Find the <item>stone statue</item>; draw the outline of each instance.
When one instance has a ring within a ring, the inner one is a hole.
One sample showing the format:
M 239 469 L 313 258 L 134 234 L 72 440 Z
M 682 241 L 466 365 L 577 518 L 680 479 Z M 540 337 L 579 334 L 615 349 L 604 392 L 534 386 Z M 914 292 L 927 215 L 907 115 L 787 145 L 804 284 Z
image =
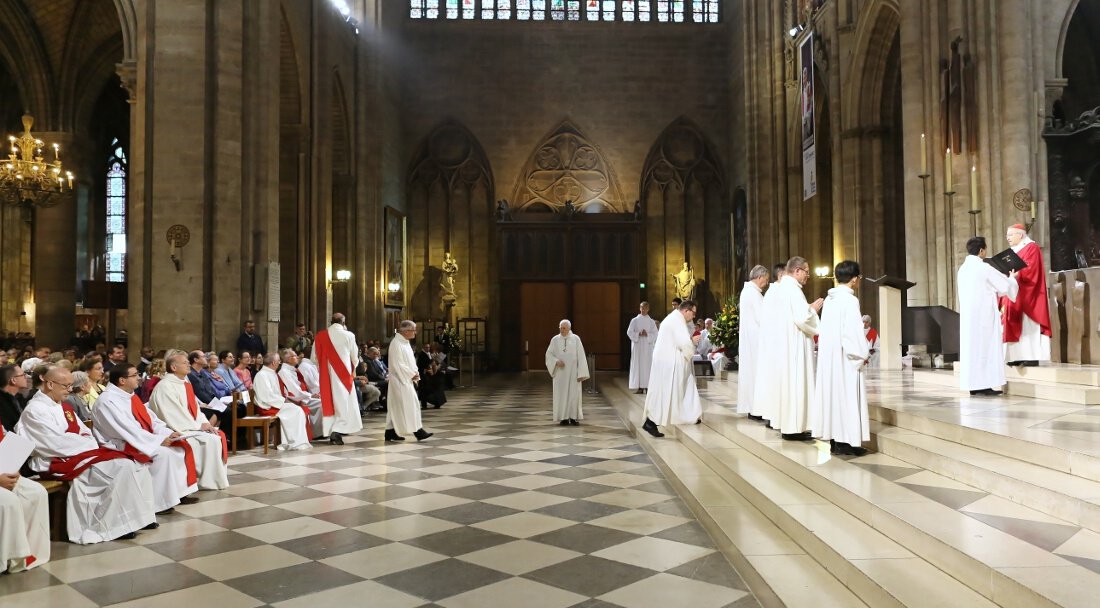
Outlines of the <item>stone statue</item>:
M 640 221 L 642 217 L 642 207 L 639 200 L 636 200 L 634 206 L 634 221 Z
M 445 305 L 453 306 L 457 298 L 455 290 L 455 283 L 454 276 L 458 270 L 458 265 L 456 261 L 449 252 L 445 252 L 445 258 L 441 266 L 443 274 L 441 278 L 440 285 L 442 292 L 441 297 Z
M 497 202 L 497 217 L 498 221 L 508 221 L 510 218 L 510 209 L 506 199 L 502 199 Z
M 681 270 L 677 273 L 672 275 L 674 282 L 675 296 L 683 299 L 694 299 L 697 282 L 694 276 L 694 272 L 690 267 L 687 262 L 684 262 Z

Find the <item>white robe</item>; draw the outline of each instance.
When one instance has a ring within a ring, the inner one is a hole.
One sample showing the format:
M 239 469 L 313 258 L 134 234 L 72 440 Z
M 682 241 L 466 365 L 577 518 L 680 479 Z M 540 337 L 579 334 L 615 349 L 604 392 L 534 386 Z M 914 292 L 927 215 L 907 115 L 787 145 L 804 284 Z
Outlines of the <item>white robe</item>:
M 1009 342 L 1004 344 L 1005 356 L 1005 361 L 1050 361 L 1051 338 L 1041 333 L 1041 326 L 1027 314 L 1023 314 L 1020 339 L 1016 342 Z M 1029 244 L 1035 242 L 1026 235 L 1012 250 L 1017 253 Z M 1045 276 L 1045 272 L 1041 271 L 1039 276 Z
M 311 358 L 302 357 L 297 368 L 301 373 L 306 382 L 307 390 L 312 394 L 320 394 L 320 378 L 318 364 Z
M 153 432 L 146 431 L 132 413 L 131 395 L 114 384 L 110 384 L 99 396 L 93 410 L 93 434 L 101 445 L 122 451 L 129 445 L 152 459 L 149 467 L 153 485 L 155 511 L 160 512 L 180 504 L 180 499 L 198 490 L 197 484 L 189 486 L 187 482 L 187 471 L 183 450 L 179 448 L 164 446 L 163 441 L 174 432 L 150 410 L 146 407 L 153 425 Z
M 813 337 L 816 333 L 819 319 L 817 314 L 807 301 L 801 284 L 791 276 L 784 276 L 775 287 L 772 300 L 765 299 L 765 307 L 772 315 L 768 324 L 761 327 L 760 343 L 761 347 L 760 367 L 757 371 L 753 400 L 753 404 L 770 404 L 771 425 L 785 434 L 797 434 L 809 430 L 809 409 L 814 389 L 814 346 Z
M 653 351 L 658 331 L 655 321 L 649 316 L 639 314 L 631 320 L 627 330 L 627 335 L 631 342 L 631 358 L 629 372 L 628 385 L 631 390 L 648 387 Z M 647 335 L 641 335 L 643 329 Z
M 346 434 L 360 432 L 363 426 L 353 379 L 351 389 L 346 389 L 333 369 L 324 370 L 329 376 L 333 402 L 334 416 L 326 416 L 323 420 L 325 436 L 332 432 Z M 352 377 L 359 362 L 359 351 L 355 335 L 338 323 L 334 323 L 326 330 L 342 363 Z M 300 368 L 308 366 L 313 368 L 313 373 L 318 374 L 319 359 L 315 340 L 311 360 L 303 359 Z M 303 371 L 307 384 L 312 392 L 320 393 L 319 380 L 315 390 L 310 380 L 310 374 Z
M 301 382 L 298 376 L 298 370 L 284 361 L 278 371 L 278 378 L 282 380 L 286 393 L 286 400 L 297 404 L 306 405 L 309 409 L 309 415 L 313 439 L 327 436 L 321 404 L 321 400 L 301 388 Z
M 263 366 L 253 379 L 253 388 L 255 399 L 255 406 L 266 409 L 276 409 L 281 429 L 281 443 L 277 448 L 283 450 L 304 450 L 311 449 L 310 438 L 311 432 L 307 432 L 307 424 L 308 418 L 301 406 L 288 401 L 283 395 L 278 375 L 269 367 Z
M 1017 280 L 1005 276 L 977 256 L 968 255 L 959 269 L 957 275 L 957 286 L 960 320 L 960 389 L 965 390 L 997 389 L 1006 383 L 1003 349 L 1003 333 L 998 305 L 998 296 L 1006 295 L 1014 302 L 1018 288 Z
M 389 377 L 387 398 L 388 402 L 386 428 L 394 430 L 400 436 L 411 434 L 422 428 L 420 401 L 413 378 L 419 373 L 412 348 L 408 340 L 399 334 L 392 339 L 389 348 Z
M 692 359 L 696 349 L 680 310 L 674 310 L 661 322 L 655 346 L 649 386 L 645 404 L 645 416 L 658 425 L 695 423 L 701 416 L 702 408 L 692 369 Z
M 757 393 L 763 391 L 762 384 L 779 381 L 775 365 L 780 365 L 778 348 L 773 339 L 766 338 L 777 335 L 782 325 L 782 321 L 777 304 L 779 296 L 779 280 L 769 285 L 761 300 L 760 313 L 759 334 L 756 351 L 757 359 L 752 378 L 753 391 L 749 407 L 751 414 L 762 418 L 767 421 L 778 420 L 778 404 L 770 401 L 761 401 L 756 397 Z M 743 370 L 739 374 L 738 383 L 742 382 Z
M 739 306 L 738 373 L 737 413 L 748 414 L 752 411 L 753 394 L 756 377 L 763 296 L 761 289 L 753 282 L 746 282 L 740 294 L 738 302 Z
M 152 481 L 147 466 L 128 459 L 116 459 L 93 464 L 72 481 L 68 493 L 66 510 L 68 539 L 75 544 L 89 544 L 113 540 L 128 533 L 137 531 L 155 521 Z M 89 430 L 80 420 L 75 421 L 80 433 L 67 433 L 69 425 L 61 405 L 39 391 L 28 403 L 15 427 L 15 432 L 36 444 L 29 464 L 32 470 L 47 471 L 53 459 L 71 457 L 100 447 Z
M 578 420 L 583 419 L 582 398 L 582 381 L 589 378 L 590 372 L 582 341 L 576 334 L 569 332 L 564 338 L 560 333 L 552 338 L 545 355 L 545 363 L 553 383 L 553 418 L 555 422 L 571 419 Z M 563 368 L 556 367 L 559 361 L 565 364 Z
M 868 327 L 864 329 L 865 340 L 867 338 L 870 355 L 867 366 L 869 368 L 877 368 L 879 360 L 879 341 L 877 331 L 873 340 L 867 337 L 873 328 Z
M 13 573 L 33 568 L 49 561 L 51 553 L 49 530 L 48 493 L 40 483 L 20 476 L 12 490 L 0 489 L 0 572 L 6 571 Z M 18 471 L 7 471 L 6 473 L 18 473 Z M 0 435 L 5 433 L 0 428 Z
M 830 290 L 822 310 L 819 331 L 816 384 L 810 418 L 810 426 L 814 436 L 824 440 L 833 440 L 855 446 L 870 440 L 867 396 L 865 390 L 863 368 L 870 356 L 869 345 L 864 332 L 859 302 L 851 289 L 845 286 L 839 286 Z
M 171 430 L 183 433 L 190 431 L 199 431 L 202 425 L 209 422 L 201 410 L 202 404 L 198 404 L 200 408 L 193 417 L 187 403 L 186 386 L 187 380 L 172 374 L 165 374 L 153 389 L 148 406 Z M 227 465 L 223 460 L 223 447 L 220 435 L 216 433 L 199 433 L 186 439 L 192 448 L 195 460 L 199 488 L 205 490 L 220 490 L 228 487 Z M 224 415 L 232 415 L 227 411 Z

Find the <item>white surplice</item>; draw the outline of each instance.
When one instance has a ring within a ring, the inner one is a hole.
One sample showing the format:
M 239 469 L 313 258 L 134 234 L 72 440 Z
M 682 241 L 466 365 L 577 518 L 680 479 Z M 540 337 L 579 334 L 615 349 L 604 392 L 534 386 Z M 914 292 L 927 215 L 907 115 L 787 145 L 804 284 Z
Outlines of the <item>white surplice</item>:
M 649 315 L 643 315 L 639 314 L 631 320 L 627 330 L 627 335 L 631 342 L 631 356 L 628 381 L 628 387 L 632 390 L 648 388 L 653 351 L 657 336 L 658 330 L 656 323 Z M 641 335 L 644 330 L 647 335 Z
M 1051 350 L 1051 337 L 1041 333 L 1041 326 L 1027 314 L 1023 314 L 1019 341 L 1004 343 L 1005 361 L 1049 361 Z M 1030 237 L 1025 236 L 1017 245 L 1012 247 L 1013 252 L 1018 253 L 1025 247 L 1034 242 Z M 1039 277 L 1044 277 L 1039 280 L 1045 280 L 1045 269 L 1040 268 Z
M 277 448 L 284 450 L 304 450 L 311 449 L 310 441 L 313 429 L 307 426 L 308 418 L 302 407 L 287 400 L 283 395 L 279 378 L 274 370 L 264 365 L 256 375 L 253 381 L 253 387 L 256 407 L 271 410 L 277 410 L 276 416 L 279 420 L 281 431 L 281 443 Z
M 822 309 L 819 331 L 816 383 L 810 417 L 810 426 L 814 436 L 823 440 L 833 440 L 855 446 L 870 440 L 867 397 L 864 382 L 863 368 L 870 356 L 869 347 L 865 334 L 858 300 L 851 289 L 845 286 L 831 288 Z
M 309 415 L 313 439 L 327 436 L 321 404 L 321 400 L 302 388 L 302 380 L 298 375 L 298 369 L 284 361 L 278 371 L 278 377 L 281 381 L 286 394 L 286 399 L 294 403 L 307 406 L 309 410 Z
M 363 429 L 362 418 L 353 380 L 349 389 L 344 386 L 335 370 L 319 370 L 319 373 L 328 373 L 332 395 L 334 416 L 324 416 L 324 433 L 336 432 L 342 434 L 356 433 Z M 359 363 L 359 350 L 355 335 L 339 323 L 333 323 L 326 331 L 340 360 L 333 363 L 344 367 L 353 379 L 355 370 Z M 313 347 L 312 361 L 303 359 L 303 365 L 308 362 L 317 373 L 320 364 L 316 340 Z M 306 373 L 306 381 L 311 391 L 320 394 L 319 383 L 316 392 L 310 382 L 309 375 Z
M 763 295 L 761 289 L 754 283 L 750 281 L 745 283 L 738 300 L 739 322 L 738 349 L 738 373 L 737 377 L 738 387 L 736 411 L 741 414 L 747 414 L 751 412 L 757 365 Z
M 12 490 L 0 489 L 0 573 L 6 571 L 14 573 L 33 568 L 49 561 L 51 553 L 49 530 L 48 493 L 40 483 L 20 476 Z M 5 430 L 0 427 L 0 444 L 4 441 Z M 5 471 L 4 473 L 18 475 L 19 471 Z
M 977 256 L 967 255 L 957 274 L 960 333 L 960 389 L 965 390 L 997 389 L 1006 383 L 1001 319 L 998 307 L 998 296 L 1006 295 L 1014 302 L 1018 288 L 1016 279 L 1005 276 Z
M 398 436 L 410 435 L 422 428 L 420 402 L 413 379 L 419 372 L 410 342 L 398 333 L 392 340 L 388 348 L 389 368 L 387 419 L 386 429 L 394 429 Z
M 116 459 L 93 464 L 72 481 L 68 492 L 66 509 L 68 538 L 72 543 L 89 544 L 108 541 L 138 530 L 154 522 L 155 517 L 152 482 L 147 466 L 128 459 Z M 68 433 L 69 424 L 61 405 L 39 391 L 28 403 L 15 427 L 15 432 L 35 444 L 29 466 L 36 471 L 48 471 L 53 458 L 67 458 L 99 448 L 90 430 L 80 421 L 75 420 L 79 433 Z
M 764 391 L 762 384 L 778 381 L 777 365 L 783 365 L 779 358 L 782 354 L 772 339 L 767 336 L 776 336 L 783 324 L 777 305 L 779 297 L 779 280 L 769 284 L 763 295 L 760 307 L 759 323 L 756 353 L 757 363 L 754 367 L 752 382 L 753 392 L 749 402 L 750 414 L 760 417 L 767 421 L 778 420 L 778 404 L 770 401 L 761 401 L 756 396 Z M 739 372 L 739 383 L 744 372 Z
M 556 422 L 570 419 L 579 420 L 583 418 L 582 399 L 582 381 L 589 378 L 590 372 L 582 341 L 576 334 L 570 332 L 563 336 L 559 333 L 552 338 L 545 355 L 545 362 L 553 383 L 553 420 Z M 556 367 L 559 361 L 563 363 L 564 367 Z
M 312 394 L 320 394 L 320 378 L 318 365 L 313 359 L 302 356 L 297 369 L 301 372 L 306 384 L 307 390 Z
M 197 484 L 189 486 L 187 482 L 187 471 L 183 450 L 179 448 L 164 446 L 163 441 L 174 432 L 154 413 L 145 406 L 153 425 L 153 432 L 146 431 L 132 413 L 132 394 L 110 383 L 97 399 L 93 411 L 93 434 L 100 444 L 123 452 L 128 444 L 153 460 L 149 466 L 154 492 L 154 507 L 156 512 L 164 511 L 180 503 L 180 499 L 198 490 Z
M 661 322 L 654 350 L 649 386 L 645 403 L 645 416 L 658 425 L 695 423 L 700 417 L 702 408 L 692 369 L 692 358 L 695 353 L 695 347 L 682 314 L 678 309 L 673 311 Z
M 201 410 L 202 404 L 196 403 L 199 407 L 193 416 L 190 410 L 186 393 L 187 380 L 170 373 L 164 375 L 153 389 L 148 406 L 171 430 L 183 433 L 190 431 L 199 431 L 202 425 L 209 422 Z M 185 439 L 192 447 L 197 471 L 199 488 L 205 490 L 220 490 L 228 487 L 227 465 L 223 460 L 223 446 L 220 435 L 213 433 L 198 433 Z M 231 415 L 227 410 L 224 415 Z
M 764 300 L 765 314 L 760 337 L 760 367 L 757 371 L 753 400 L 753 408 L 767 403 L 772 426 L 785 434 L 797 434 L 809 430 L 809 409 L 814 389 L 814 338 L 818 324 L 818 315 L 808 303 L 801 284 L 792 276 L 784 276 L 768 293 Z

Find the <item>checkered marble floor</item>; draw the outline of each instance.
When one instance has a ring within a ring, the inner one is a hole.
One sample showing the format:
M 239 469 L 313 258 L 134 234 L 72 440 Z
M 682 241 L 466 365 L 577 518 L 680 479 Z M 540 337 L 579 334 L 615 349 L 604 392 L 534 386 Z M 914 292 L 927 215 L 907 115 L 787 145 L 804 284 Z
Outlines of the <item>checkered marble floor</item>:
M 444 409 L 425 411 L 425 427 L 436 435 L 423 443 L 385 444 L 381 439 L 384 415 L 371 414 L 361 435 L 347 437 L 345 446 L 318 445 L 309 453 L 246 453 L 230 458 L 231 486 L 224 492 L 201 492 L 201 501 L 160 518 L 160 529 L 141 533 L 136 540 L 85 546 L 54 542 L 52 562 L 26 573 L 0 576 L 2 607 L 215 605 L 219 608 L 361 606 L 384 607 L 639 607 L 745 608 L 759 606 L 745 585 L 602 397 L 588 397 L 581 427 L 559 427 L 550 419 L 550 387 L 544 375 L 491 376 L 476 388 L 453 391 Z

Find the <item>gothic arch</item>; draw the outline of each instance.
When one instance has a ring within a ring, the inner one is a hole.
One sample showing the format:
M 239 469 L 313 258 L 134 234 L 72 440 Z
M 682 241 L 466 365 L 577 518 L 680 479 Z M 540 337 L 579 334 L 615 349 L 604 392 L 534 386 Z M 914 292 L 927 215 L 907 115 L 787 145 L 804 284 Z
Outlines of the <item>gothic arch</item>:
M 331 248 L 332 272 L 341 269 L 350 269 L 353 263 L 353 248 L 356 219 L 353 170 L 354 162 L 354 150 L 350 116 L 344 86 L 338 71 L 334 71 L 332 77 L 332 90 L 330 103 L 331 125 L 331 149 L 330 153 L 331 173 Z M 333 293 L 333 305 L 335 310 L 351 314 L 355 318 L 360 318 L 358 311 L 350 310 L 354 304 L 349 297 L 349 289 L 344 286 Z
M 1059 57 L 1059 76 L 1066 79 L 1066 85 L 1062 90 L 1058 101 L 1065 119 L 1072 120 L 1078 118 L 1083 112 L 1093 109 L 1100 101 L 1100 61 L 1097 57 L 1100 51 L 1100 8 L 1095 2 L 1076 3 L 1072 11 L 1068 15 L 1058 49 Z
M 520 210 L 539 210 L 541 205 L 560 212 L 569 201 L 581 212 L 630 212 L 613 170 L 598 146 L 586 137 L 568 118 L 552 130 L 541 140 L 521 170 L 513 190 L 512 206 Z
M 108 2 L 85 2 L 77 3 L 68 25 L 58 81 L 58 128 L 65 130 L 81 130 L 93 120 L 92 108 L 106 85 L 117 78 L 117 66 L 124 60 L 125 44 L 120 23 L 113 18 L 114 11 Z M 87 37 L 88 24 L 93 22 L 105 24 L 96 28 L 96 33 L 101 35 L 92 40 Z M 106 24 L 110 24 L 112 32 L 105 29 Z
M 51 86 L 53 72 L 40 33 L 25 6 L 12 0 L 0 0 L 0 59 L 6 63 L 27 109 L 36 115 L 36 131 L 52 130 L 55 108 L 54 93 Z
M 303 320 L 307 312 L 306 285 L 308 270 L 307 260 L 313 259 L 307 239 L 300 235 L 308 235 L 311 216 L 308 209 L 309 157 L 310 150 L 304 126 L 301 78 L 295 42 L 284 7 L 280 6 L 279 55 L 279 148 L 278 152 L 279 190 L 279 233 L 270 237 L 277 243 L 288 244 L 277 248 L 281 271 L 281 280 L 284 286 L 281 292 L 282 321 L 280 335 L 287 332 L 297 320 Z
M 1071 0 L 1059 28 L 1055 59 L 1055 78 L 1063 78 L 1063 65 L 1065 45 L 1071 23 L 1077 12 L 1080 0 Z
M 431 131 L 418 147 L 409 167 L 407 183 L 407 218 L 408 252 L 407 276 L 411 289 L 410 305 L 413 318 L 420 320 L 444 318 L 446 310 L 440 307 L 442 273 L 440 266 L 446 252 L 451 252 L 460 265 L 454 279 L 457 298 L 452 320 L 465 317 L 494 318 L 493 311 L 496 306 L 496 267 L 490 261 L 496 254 L 493 224 L 493 176 L 487 156 L 477 138 L 463 125 L 448 119 Z
M 715 314 L 719 299 L 731 294 L 733 266 L 730 223 L 732 210 L 722 169 L 724 165 L 700 128 L 686 117 L 679 117 L 663 130 L 649 151 L 642 171 L 640 191 L 641 203 L 646 219 L 648 298 L 666 303 L 673 297 L 671 275 L 680 271 L 682 262 L 690 264 L 699 283 L 696 295 L 700 302 L 699 314 Z

